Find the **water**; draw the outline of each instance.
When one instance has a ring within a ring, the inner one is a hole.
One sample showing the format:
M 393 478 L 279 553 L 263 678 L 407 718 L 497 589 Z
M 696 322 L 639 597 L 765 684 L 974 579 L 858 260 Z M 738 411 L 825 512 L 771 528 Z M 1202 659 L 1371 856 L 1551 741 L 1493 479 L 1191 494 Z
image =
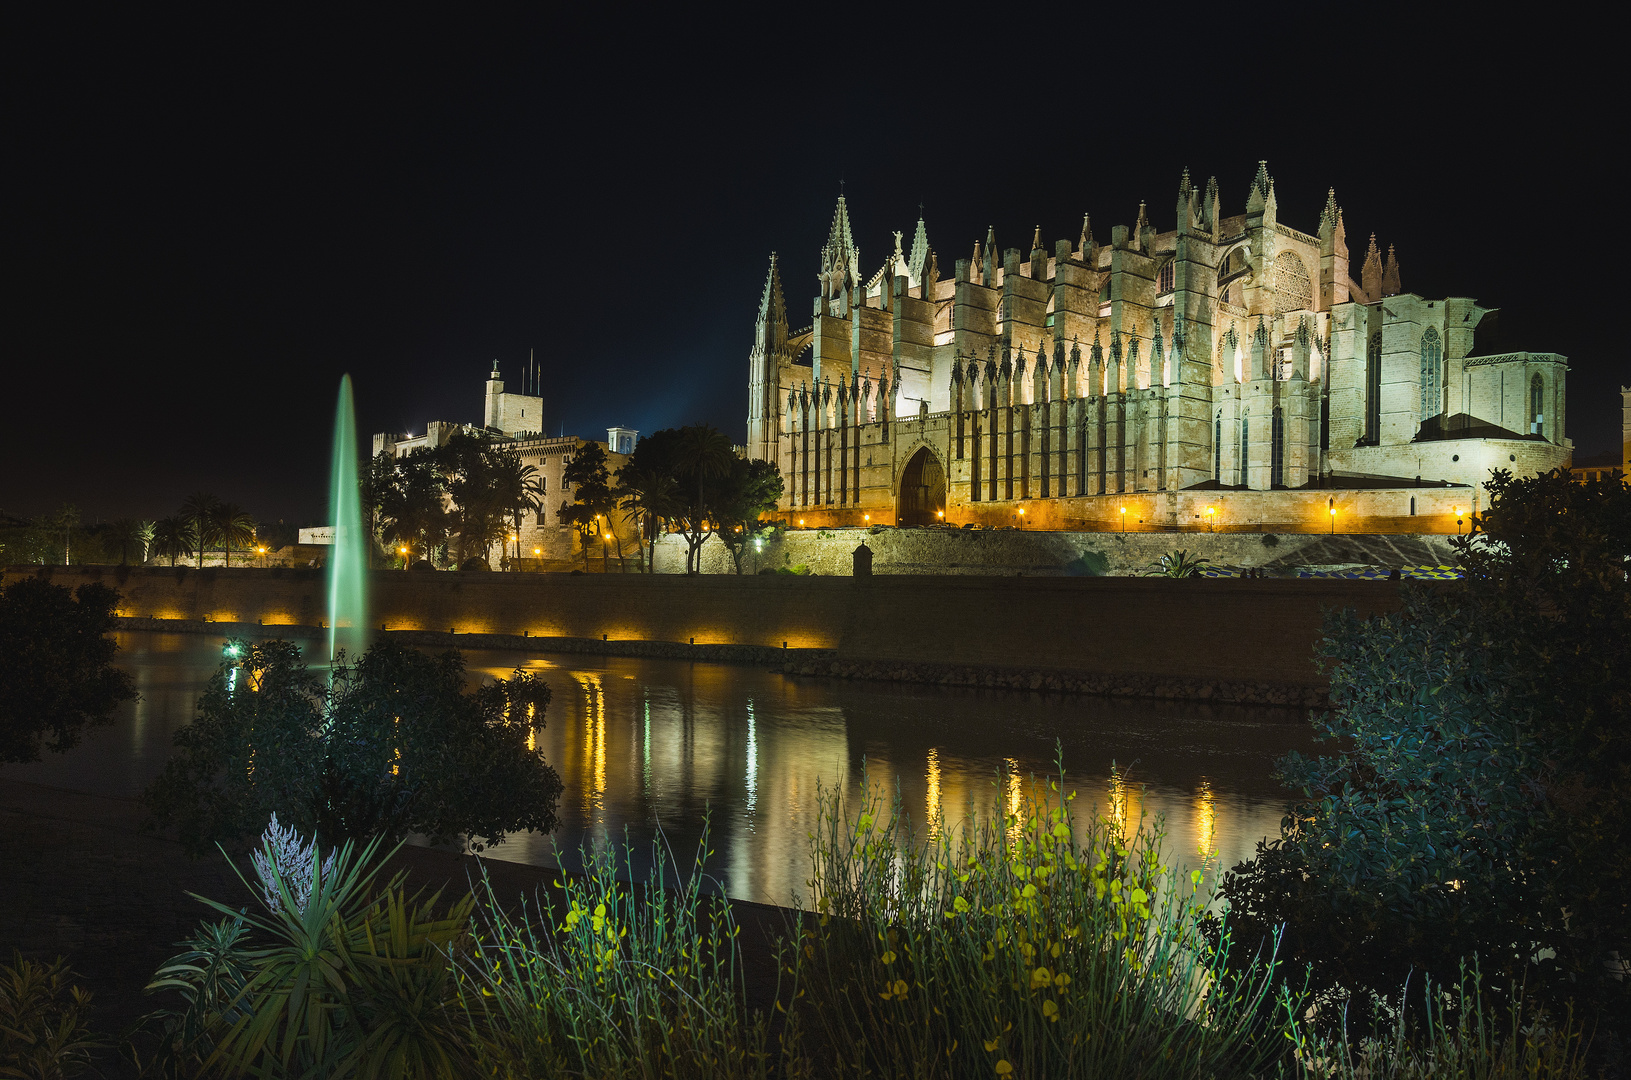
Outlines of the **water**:
M 808 871 L 805 834 L 813 824 L 817 782 L 858 792 L 863 764 L 873 784 L 898 789 L 904 806 L 918 821 L 938 810 L 954 823 L 972 795 L 982 806 L 1018 795 L 1018 784 L 995 788 L 1002 767 L 1021 776 L 1052 771 L 1055 740 L 1062 742 L 1068 782 L 1085 802 L 1126 819 L 1165 814 L 1171 850 L 1183 867 L 1225 868 L 1252 856 L 1258 839 L 1277 833 L 1285 796 L 1269 774 L 1274 759 L 1289 750 L 1315 751 L 1311 730 L 1297 711 L 784 677 L 754 667 L 467 650 L 471 681 L 506 676 L 517 666 L 541 672 L 555 694 L 537 743 L 567 785 L 553 836 L 519 835 L 490 850 L 492 858 L 557 866 L 556 845 L 566 854 L 628 834 L 641 852 L 659 823 L 676 851 L 689 860 L 708 814 L 712 823 L 710 867 L 732 896 L 775 904 L 803 895 Z M 114 725 L 93 731 L 76 751 L 32 765 L 4 767 L 6 777 L 121 796 L 135 796 L 163 768 L 174 732 L 191 719 L 197 694 L 215 669 L 224 639 L 195 635 L 121 633 L 119 662 L 134 673 L 141 697 L 122 707 Z
M 351 381 L 348 373 L 340 381 L 335 418 L 330 500 L 330 512 L 334 544 L 326 565 L 328 592 L 328 657 L 333 658 L 341 649 L 354 658 L 366 649 L 369 626 L 365 590 L 368 539 L 363 528 L 359 482 L 355 419 Z

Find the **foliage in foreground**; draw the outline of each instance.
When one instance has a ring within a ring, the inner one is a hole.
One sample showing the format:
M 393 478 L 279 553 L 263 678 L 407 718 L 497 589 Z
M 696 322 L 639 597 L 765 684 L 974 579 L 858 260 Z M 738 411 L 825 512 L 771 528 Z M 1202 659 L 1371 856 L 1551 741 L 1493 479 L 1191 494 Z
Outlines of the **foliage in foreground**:
M 383 865 L 378 838 L 358 849 L 348 841 L 321 858 L 315 839 L 309 843 L 273 820 L 254 859 L 256 884 L 244 883 L 260 899 L 264 913 L 239 912 L 213 899 L 197 898 L 228 918 L 204 928 L 158 971 L 148 990 L 177 992 L 182 1005 L 152 1013 L 145 1022 L 158 1047 L 142 1065 L 145 1075 L 171 1077 L 218 1073 L 225 1076 L 435 1078 L 469 1075 L 467 1042 L 455 1008 L 454 959 L 466 945 L 475 898 L 467 896 L 443 909 L 439 895 L 407 894 L 400 873 L 375 892 L 373 885 Z
M 1283 925 L 1285 954 L 1300 967 L 1307 962 L 1324 1023 L 1347 1022 L 1362 1031 L 1387 1028 L 1398 986 L 1425 973 L 1441 986 L 1455 983 L 1463 958 L 1476 953 L 1500 985 L 1521 984 L 1556 1012 L 1573 1007 L 1602 1031 L 1631 1008 L 1618 960 L 1631 954 L 1631 728 L 1631 490 L 1618 483 L 1576 484 L 1563 473 L 1518 480 L 1500 472 L 1487 486 L 1492 503 L 1461 550 L 1466 577 L 1459 584 L 1406 588 L 1402 611 L 1362 619 L 1346 611 L 1329 615 L 1321 651 L 1331 666 L 1332 712 L 1315 718 L 1316 731 L 1338 750 L 1313 760 L 1293 754 L 1279 764 L 1283 780 L 1302 793 L 1277 838 L 1224 880 L 1241 938 L 1256 942 Z
M 797 1038 L 776 1040 L 765 1013 L 748 1008 L 736 925 L 729 902 L 703 895 L 706 834 L 691 873 L 684 876 L 660 838 L 653 844 L 652 875 L 644 885 L 630 886 L 635 866 L 629 848 L 622 863 L 608 849 L 585 854 L 583 875 L 562 882 L 558 898 L 539 897 L 515 915 L 508 914 L 485 879 L 477 945 L 460 973 L 461 1003 L 470 1013 L 473 1040 L 483 1075 L 517 1079 L 544 1076 L 593 1080 L 677 1078 L 748 1080 L 782 1074 L 777 1065 L 790 1059 Z
M 1071 812 L 1074 794 L 1063 794 L 1057 781 L 1021 795 L 1019 777 L 1007 777 L 987 812 L 955 829 L 929 821 L 926 839 L 913 839 L 896 801 L 885 819 L 882 798 L 874 792 L 851 808 L 835 794 L 824 797 L 813 842 L 813 889 L 819 919 L 802 934 L 800 984 L 826 1048 L 822 1071 L 838 1076 L 997 1077 L 1208 1076 L 1272 1073 L 1288 1045 L 1283 1034 L 1294 1019 L 1298 997 L 1276 981 L 1272 954 L 1234 974 L 1223 963 L 1225 949 L 1208 941 L 1200 872 L 1181 879 L 1163 860 L 1160 831 Z
M 118 704 L 136 697 L 130 674 L 112 666 L 118 647 L 110 635 L 116 624 L 117 591 L 97 583 L 83 584 L 73 591 L 38 578 L 25 578 L 0 588 L 0 764 L 39 761 L 42 750 L 61 753 L 76 745 L 87 727 L 109 723 Z
M 1206 558 L 1192 555 L 1184 550 L 1178 550 L 1162 555 L 1145 570 L 1145 576 L 1173 578 L 1186 578 L 1196 576 L 1202 567 L 1211 561 Z
M 517 670 L 512 678 L 465 693 L 465 664 L 457 651 L 434 656 L 382 639 L 355 664 L 314 671 L 304 667 L 298 646 L 286 641 L 229 641 L 223 663 L 200 699 L 198 719 L 175 734 L 177 752 L 143 798 L 156 826 L 176 828 L 188 852 L 202 855 L 212 843 L 238 844 L 254 836 L 274 812 L 302 831 L 337 840 L 399 839 L 414 831 L 442 840 L 463 836 L 477 849 L 522 829 L 552 830 L 562 781 L 528 742 L 549 701 L 549 689 L 536 675 Z
M 0 966 L 0 1077 L 48 1080 L 82 1074 L 91 1068 L 93 1054 L 106 1044 L 88 1031 L 91 993 L 72 983 L 73 976 L 62 957 L 46 964 L 24 959 L 16 952 L 12 963 Z

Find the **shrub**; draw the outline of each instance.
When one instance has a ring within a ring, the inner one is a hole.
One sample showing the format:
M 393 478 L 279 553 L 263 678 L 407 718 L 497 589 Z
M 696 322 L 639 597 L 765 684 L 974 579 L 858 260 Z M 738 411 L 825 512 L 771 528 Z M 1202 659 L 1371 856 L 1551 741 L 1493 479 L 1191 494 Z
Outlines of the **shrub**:
M 1096 817 L 1076 818 L 1057 781 L 1023 794 L 1018 777 L 1005 777 L 989 815 L 956 831 L 929 821 L 924 840 L 913 839 L 896 800 L 887 817 L 876 792 L 848 807 L 835 792 L 824 792 L 812 845 L 816 924 L 802 935 L 799 984 L 828 1049 L 823 1066 L 836 1075 L 1050 1077 L 1239 1075 L 1277 1062 L 1297 999 L 1284 989 L 1275 993 L 1271 955 L 1237 975 L 1222 964 L 1229 932 L 1219 931 L 1225 948 L 1214 947 L 1203 933 L 1206 903 L 1199 871 L 1181 881 L 1162 860 L 1160 831 Z
M 514 917 L 507 913 L 484 876 L 482 913 L 475 950 L 461 968 L 460 999 L 472 1018 L 472 1036 L 482 1074 L 517 1080 L 542 1076 L 613 1080 L 625 1078 L 762 1078 L 773 1074 L 776 1056 L 787 1057 L 796 1045 L 796 1036 L 775 1053 L 767 1017 L 746 1007 L 737 930 L 729 903 L 703 896 L 706 830 L 691 873 L 685 877 L 660 836 L 653 842 L 651 875 L 644 886 L 629 886 L 636 869 L 628 847 L 621 862 L 609 850 L 585 851 L 583 875 L 561 882 L 558 906 L 541 897 Z
M 1196 576 L 1202 566 L 1208 563 L 1209 559 L 1189 555 L 1186 551 L 1180 550 L 1162 555 L 1145 570 L 1145 575 L 1170 578 L 1186 578 Z
M 281 813 L 298 830 L 335 839 L 400 838 L 414 831 L 442 840 L 463 836 L 477 849 L 519 829 L 552 830 L 562 781 L 529 742 L 550 698 L 548 686 L 526 671 L 466 694 L 463 658 L 454 651 L 435 658 L 385 638 L 374 645 L 353 667 L 340 663 L 327 672 L 307 670 L 294 643 L 229 641 L 224 662 L 200 699 L 199 717 L 175 734 L 178 751 L 143 797 L 155 825 L 176 827 L 187 850 L 201 855 L 212 842 L 239 843 L 255 835 L 272 812 Z
M 308 843 L 292 828 L 280 828 L 274 817 L 254 858 L 256 885 L 245 884 L 262 902 L 265 914 L 240 913 L 213 899 L 197 898 L 229 918 L 183 942 L 187 949 L 161 967 L 148 989 L 179 991 L 184 1006 L 151 1014 L 147 1026 L 160 1037 L 161 1047 L 148 1069 L 161 1075 L 189 1075 L 195 1061 L 199 1072 L 287 1077 L 454 1077 L 467 1075 L 470 1066 L 453 977 L 454 966 L 466 943 L 474 899 L 468 896 L 440 910 L 440 895 L 406 894 L 403 874 L 396 875 L 376 894 L 372 887 L 384 863 L 377 837 L 359 849 L 347 841 L 320 858 L 315 838 Z
M 24 578 L 0 589 L 0 764 L 39 761 L 42 749 L 60 753 L 76 746 L 85 728 L 110 722 L 117 705 L 136 696 L 131 675 L 112 666 L 118 646 L 108 634 L 115 628 L 119 593 L 98 583 L 83 584 L 74 592 L 39 578 Z
M 0 1076 L 46 1080 L 77 1075 L 91 1069 L 93 1053 L 107 1044 L 92 1036 L 86 1023 L 92 994 L 71 982 L 73 976 L 63 957 L 46 964 L 30 961 L 15 952 L 12 964 L 0 965 Z

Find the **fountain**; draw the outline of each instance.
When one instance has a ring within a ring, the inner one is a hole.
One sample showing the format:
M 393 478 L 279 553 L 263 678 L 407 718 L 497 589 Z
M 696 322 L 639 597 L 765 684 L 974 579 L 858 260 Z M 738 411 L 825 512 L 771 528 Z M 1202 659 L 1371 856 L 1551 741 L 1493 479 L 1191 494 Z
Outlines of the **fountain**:
M 329 657 L 331 661 L 343 650 L 353 662 L 366 649 L 369 624 L 367 620 L 365 578 L 368 562 L 368 538 L 364 531 L 361 508 L 352 384 L 348 373 L 341 380 L 335 417 L 329 517 L 333 525 L 333 548 L 327 564 L 329 631 Z

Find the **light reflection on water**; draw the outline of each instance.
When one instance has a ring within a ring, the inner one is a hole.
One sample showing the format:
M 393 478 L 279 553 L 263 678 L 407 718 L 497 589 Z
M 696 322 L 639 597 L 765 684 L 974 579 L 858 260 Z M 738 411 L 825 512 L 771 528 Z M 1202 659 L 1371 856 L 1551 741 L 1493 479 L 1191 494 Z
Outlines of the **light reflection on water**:
M 1269 774 L 1274 759 L 1290 749 L 1313 752 L 1312 735 L 1300 712 L 1284 710 L 786 677 L 755 668 L 710 664 L 467 650 L 471 681 L 507 676 L 517 666 L 542 673 L 554 694 L 535 742 L 566 783 L 555 834 L 517 836 L 488 851 L 494 857 L 538 864 L 576 866 L 578 847 L 631 838 L 639 868 L 658 824 L 682 863 L 690 863 L 705 819 L 711 821 L 711 868 L 732 896 L 778 904 L 803 895 L 809 874 L 806 833 L 814 827 L 817 783 L 858 794 L 864 769 L 872 785 L 896 793 L 914 821 L 956 826 L 971 805 L 1017 807 L 1029 776 L 1052 774 L 1056 739 L 1062 744 L 1068 786 L 1129 833 L 1142 817 L 1165 816 L 1169 851 L 1185 868 L 1230 866 L 1252 855 L 1258 839 L 1277 832 L 1285 797 Z M 123 708 L 115 725 L 94 731 L 77 750 L 33 765 L 5 767 L 6 777 L 129 797 L 160 772 L 175 731 L 191 719 L 198 693 L 216 668 L 223 638 L 134 632 L 120 635 L 120 662 L 134 672 L 141 698 Z

